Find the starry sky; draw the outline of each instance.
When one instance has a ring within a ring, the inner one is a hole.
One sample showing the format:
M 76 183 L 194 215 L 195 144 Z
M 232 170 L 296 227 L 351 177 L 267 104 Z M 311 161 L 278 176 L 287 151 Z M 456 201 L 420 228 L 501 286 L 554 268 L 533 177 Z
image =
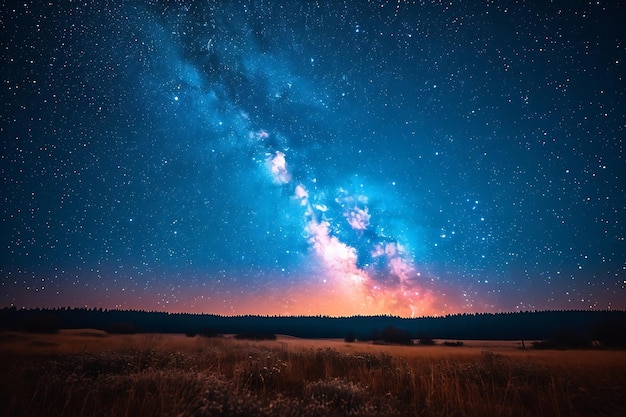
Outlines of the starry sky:
M 318 0 L 33 1 L 27 0 L 1 8 L 1 155 L 0 305 L 23 307 L 95 307 L 226 314 L 333 315 L 378 314 L 414 316 L 544 309 L 626 309 L 625 77 L 626 53 L 625 6 L 618 1 L 496 1 Z

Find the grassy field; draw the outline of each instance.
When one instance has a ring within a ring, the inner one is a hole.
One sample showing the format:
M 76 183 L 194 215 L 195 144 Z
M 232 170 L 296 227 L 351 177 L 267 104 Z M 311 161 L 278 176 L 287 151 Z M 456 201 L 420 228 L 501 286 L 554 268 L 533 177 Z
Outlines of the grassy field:
M 255 342 L 221 338 L 186 337 L 182 335 L 111 335 L 95 330 L 67 330 L 51 335 L 0 332 L 0 416 L 170 416 L 174 417 L 237 416 L 620 416 L 626 415 L 626 352 L 603 350 L 549 351 L 521 350 L 516 342 L 466 342 L 463 347 L 431 346 L 387 346 L 329 340 L 306 340 L 280 336 L 277 341 Z

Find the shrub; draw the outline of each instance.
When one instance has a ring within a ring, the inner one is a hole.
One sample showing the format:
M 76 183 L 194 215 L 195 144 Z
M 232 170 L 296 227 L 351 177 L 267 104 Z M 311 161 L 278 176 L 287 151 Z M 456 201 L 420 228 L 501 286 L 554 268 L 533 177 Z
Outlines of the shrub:
M 592 346 L 592 341 L 588 336 L 570 331 L 560 331 L 551 338 L 546 340 L 532 342 L 533 347 L 536 349 L 560 349 L 583 348 L 587 348 Z
M 348 333 L 344 339 L 345 342 L 352 343 L 356 341 L 356 337 L 353 332 L 348 332 Z
M 453 341 L 447 341 L 443 342 L 443 344 L 444 346 L 459 347 L 464 345 L 465 344 L 461 341 L 451 342 Z
M 431 346 L 436 344 L 436 343 L 432 338 L 428 337 L 421 337 L 418 342 L 419 345 L 426 345 Z

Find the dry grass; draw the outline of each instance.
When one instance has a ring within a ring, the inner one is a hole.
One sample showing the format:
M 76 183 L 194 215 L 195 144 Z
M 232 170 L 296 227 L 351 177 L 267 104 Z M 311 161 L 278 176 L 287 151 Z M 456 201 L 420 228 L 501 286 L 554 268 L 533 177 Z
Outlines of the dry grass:
M 429 346 L 425 347 L 380 346 L 362 343 L 349 344 L 338 340 L 305 340 L 285 337 L 269 342 L 240 341 L 228 338 L 190 338 L 179 335 L 144 335 L 114 336 L 92 330 L 75 330 L 53 335 L 0 333 L 0 365 L 4 371 L 0 383 L 0 416 L 195 416 L 478 416 L 626 416 L 626 351 L 521 351 L 514 342 L 466 342 L 464 347 Z

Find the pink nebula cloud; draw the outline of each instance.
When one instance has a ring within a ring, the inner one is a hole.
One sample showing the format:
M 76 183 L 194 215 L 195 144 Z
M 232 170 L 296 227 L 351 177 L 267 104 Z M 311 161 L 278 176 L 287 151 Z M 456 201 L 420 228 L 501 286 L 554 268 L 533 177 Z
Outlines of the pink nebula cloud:
M 381 271 L 374 274 L 373 270 L 359 267 L 357 250 L 331 234 L 329 222 L 318 218 L 308 201 L 309 192 L 300 183 L 295 190 L 294 196 L 306 207 L 305 216 L 307 220 L 305 230 L 307 240 L 321 268 L 322 282 L 325 287 L 323 290 L 327 297 L 337 300 L 343 307 L 342 315 L 359 314 L 395 314 L 403 316 L 414 316 L 432 310 L 433 298 L 419 283 L 420 274 L 416 272 L 402 245 L 392 242 L 376 245 L 371 252 L 373 258 L 383 258 L 386 267 L 381 278 Z M 351 227 L 356 230 L 363 230 L 368 227 L 370 216 L 366 209 L 353 209 L 346 218 Z
M 287 168 L 286 157 L 284 153 L 280 151 L 276 151 L 273 156 L 269 156 L 266 162 L 269 169 L 273 177 L 275 183 L 282 184 L 286 184 L 291 180 L 291 176 Z

